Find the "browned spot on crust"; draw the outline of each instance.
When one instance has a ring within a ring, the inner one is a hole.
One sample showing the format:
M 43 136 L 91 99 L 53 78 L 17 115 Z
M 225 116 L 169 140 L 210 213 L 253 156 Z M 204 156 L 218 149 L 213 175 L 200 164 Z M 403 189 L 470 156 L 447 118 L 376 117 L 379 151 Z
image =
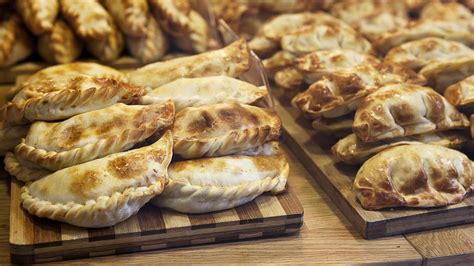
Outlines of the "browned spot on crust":
M 71 125 L 73 126 L 67 127 L 62 133 L 61 131 L 61 136 L 58 141 L 58 146 L 62 148 L 68 148 L 74 146 L 83 136 L 84 132 L 83 128 L 79 125 Z
M 441 96 L 433 92 L 427 92 L 426 101 L 425 100 L 427 107 L 427 118 L 433 122 L 438 123 L 444 120 L 445 114 L 445 106 Z
M 414 114 L 415 112 L 409 104 L 405 103 L 399 103 L 401 104 L 396 104 L 392 106 L 391 107 L 391 111 L 392 115 L 397 123 L 398 124 L 402 125 L 409 124 L 414 118 Z
M 206 111 L 201 111 L 199 116 L 195 120 L 190 123 L 188 127 L 188 131 L 191 133 L 197 133 L 206 131 L 210 129 L 214 126 L 215 122 L 215 121 L 210 113 Z
M 418 174 L 412 178 L 406 178 L 404 183 L 400 186 L 399 191 L 401 193 L 406 195 L 410 195 L 414 194 L 418 190 L 428 191 L 428 178 L 425 174 L 423 170 L 420 170 Z
M 431 178 L 433 187 L 437 190 L 441 192 L 449 193 L 454 194 L 459 191 L 459 187 L 457 182 L 455 181 L 458 179 L 459 175 L 456 169 L 453 165 L 450 165 L 448 169 L 445 173 L 441 172 L 439 169 L 435 168 L 432 169 L 432 173 Z
M 117 128 L 121 127 L 126 124 L 126 120 L 122 118 L 117 116 L 115 117 L 114 117 L 110 120 L 104 123 L 99 125 L 96 130 L 97 135 L 101 135 L 107 133 L 113 129 L 113 128 Z
M 141 154 L 136 154 L 125 156 L 121 156 L 116 158 L 109 162 L 107 167 L 110 173 L 117 178 L 124 179 L 132 178 L 138 176 L 142 175 L 147 169 L 147 165 L 145 161 L 146 159 L 146 155 L 139 153 Z
M 83 174 L 78 176 L 76 175 L 74 180 L 71 184 L 71 191 L 72 193 L 77 195 L 83 197 L 89 193 L 87 192 L 89 192 L 102 183 L 102 181 L 100 178 L 100 173 L 93 170 L 89 170 L 84 173 Z

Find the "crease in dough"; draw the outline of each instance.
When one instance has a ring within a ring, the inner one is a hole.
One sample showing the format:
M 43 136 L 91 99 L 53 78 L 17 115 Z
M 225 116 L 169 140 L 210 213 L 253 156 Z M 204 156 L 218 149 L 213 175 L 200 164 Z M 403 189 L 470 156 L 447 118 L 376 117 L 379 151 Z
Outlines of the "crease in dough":
M 52 172 L 46 169 L 37 166 L 31 163 L 18 159 L 12 152 L 8 152 L 5 156 L 4 161 L 5 169 L 10 175 L 15 177 L 16 179 L 26 183 L 32 181 L 40 179 L 46 176 L 51 174 Z
M 81 41 L 77 38 L 75 34 L 72 30 L 65 22 L 60 19 L 58 19 L 53 25 L 51 32 L 41 35 L 38 40 L 38 51 L 41 56 L 45 60 L 50 63 L 68 63 L 73 61 L 78 58 L 82 51 L 83 45 Z

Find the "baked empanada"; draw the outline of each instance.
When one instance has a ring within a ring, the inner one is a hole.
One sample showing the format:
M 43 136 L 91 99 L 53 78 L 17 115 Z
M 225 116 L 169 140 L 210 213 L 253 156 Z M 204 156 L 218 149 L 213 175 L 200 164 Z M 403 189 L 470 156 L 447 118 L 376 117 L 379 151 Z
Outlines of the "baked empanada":
M 43 177 L 51 174 L 52 172 L 46 169 L 38 167 L 32 163 L 23 161 L 18 159 L 13 153 L 9 152 L 5 155 L 4 161 L 5 169 L 10 175 L 15 177 L 16 179 L 26 183 L 32 181 L 37 180 Z
M 129 82 L 135 85 L 152 88 L 156 88 L 179 78 L 202 77 L 220 75 L 233 76 L 238 76 L 248 70 L 250 65 L 250 55 L 247 44 L 243 39 L 241 39 L 221 49 L 187 57 L 183 57 L 163 62 L 159 62 L 147 65 L 129 73 L 128 74 Z
M 0 18 L 0 68 L 10 66 L 28 57 L 32 53 L 34 48 L 33 42 L 30 36 L 27 31 L 22 24 L 19 17 L 15 14 L 6 14 Z
M 33 215 L 60 221 L 83 227 L 102 227 L 111 226 L 126 219 L 137 212 L 148 201 L 162 192 L 167 181 L 167 169 L 172 157 L 172 137 L 169 130 L 160 140 L 149 146 L 121 153 L 112 154 L 106 157 L 60 170 L 23 187 L 21 191 L 21 199 L 23 208 Z
M 176 112 L 188 107 L 196 107 L 227 102 L 237 102 L 245 104 L 251 104 L 269 95 L 265 86 L 257 87 L 249 83 L 233 78 L 225 76 L 211 76 L 213 77 L 193 78 L 181 78 L 156 88 L 140 99 L 140 104 L 160 103 L 171 99 L 175 104 Z
M 335 118 L 331 118 L 319 117 L 312 121 L 312 126 L 316 131 L 321 132 L 327 135 L 336 137 L 337 138 L 346 136 L 352 133 L 352 127 L 354 114 L 351 113 L 346 115 Z
M 153 17 L 149 16 L 147 22 L 144 34 L 140 37 L 135 37 L 127 36 L 126 39 L 128 49 L 132 55 L 134 57 L 138 59 L 143 63 L 149 63 L 157 61 L 165 54 L 168 48 L 168 42 L 167 38 L 161 29 L 159 25 Z
M 79 37 L 89 40 L 91 39 L 98 40 L 102 40 L 107 38 L 114 32 L 112 19 L 108 13 L 98 0 L 59 0 L 62 14 L 66 20 L 71 26 Z
M 142 37 L 147 34 L 148 14 L 149 10 L 147 0 L 103 0 L 102 2 L 122 32 L 128 36 L 133 37 Z
M 461 202 L 471 189 L 472 181 L 474 174 L 470 160 L 460 152 L 436 145 L 420 144 L 404 145 L 391 148 L 381 152 L 364 163 L 358 172 L 354 181 L 353 188 L 361 204 L 365 209 L 374 210 L 383 208 L 404 206 L 413 207 L 427 207 L 444 206 Z
M 23 104 L 19 104 L 10 102 L 7 102 L 5 105 L 0 108 L 0 129 L 5 130 L 10 127 L 25 125 L 31 123 L 25 117 L 25 107 Z
M 400 16 L 406 15 L 406 10 L 404 5 L 402 1 L 378 0 L 344 0 L 333 4 L 330 8 L 330 13 L 334 16 L 342 20 L 351 25 L 355 24 L 363 18 L 377 13 L 381 13 L 385 11 L 389 11 L 397 14 Z
M 189 0 L 149 0 L 149 3 L 154 12 L 157 17 L 157 19 L 164 28 L 168 33 L 181 35 L 189 32 L 192 26 L 190 21 L 189 16 L 192 10 L 191 4 Z
M 379 13 L 378 12 L 362 18 L 357 21 L 353 26 L 355 30 L 359 32 L 366 37 L 369 41 L 373 42 L 382 35 L 388 32 L 396 31 L 398 29 L 406 27 L 409 23 L 409 17 L 405 14 L 401 15 L 397 13 L 384 10 Z
M 304 83 L 304 78 L 302 74 L 296 69 L 295 68 L 290 66 L 291 67 L 286 67 L 276 72 L 273 79 L 274 79 L 275 83 L 281 88 L 291 90 L 296 90 L 300 88 Z
M 177 113 L 172 131 L 174 140 L 174 153 L 188 159 L 194 158 L 219 156 L 232 154 L 258 146 L 269 141 L 278 139 L 281 129 L 281 120 L 275 112 L 267 109 L 236 103 L 223 103 L 213 105 L 198 107 L 188 107 Z
M 28 29 L 36 35 L 40 35 L 51 31 L 53 27 L 54 22 L 59 11 L 59 5 L 58 0 L 15 0 L 16 9 L 20 14 Z
M 397 47 L 391 49 L 384 58 L 384 62 L 398 63 L 417 71 L 423 67 L 431 63 L 467 56 L 474 56 L 474 50 L 473 50 L 461 43 L 434 37 L 430 37 L 405 43 Z
M 331 151 L 341 161 L 348 164 L 361 164 L 371 157 L 384 150 L 391 147 L 408 144 L 417 144 L 422 143 L 442 146 L 454 149 L 460 149 L 471 138 L 462 131 L 446 131 L 444 132 L 437 132 L 396 138 L 382 141 L 367 143 L 360 140 L 355 134 L 351 134 L 340 140 L 332 147 Z
M 50 32 L 44 34 L 39 37 L 38 42 L 38 51 L 41 56 L 45 60 L 50 63 L 68 63 L 74 61 L 81 54 L 83 46 L 82 42 L 78 39 L 70 27 L 62 20 L 58 19 L 54 24 Z
M 209 26 L 204 18 L 196 11 L 192 10 L 189 14 L 190 26 L 189 33 L 182 35 L 174 35 L 173 37 L 174 43 L 177 47 L 186 52 L 197 53 L 202 53 L 212 48 L 217 47 L 217 43 L 210 37 L 209 30 L 210 32 Z
M 116 25 L 111 24 L 111 32 L 107 34 L 104 38 L 98 40 L 94 39 L 88 40 L 86 42 L 86 47 L 88 51 L 102 62 L 109 62 L 114 60 L 118 58 L 122 52 L 124 48 L 124 42 L 122 34 L 115 26 Z
M 165 207 L 186 213 L 204 213 L 229 209 L 250 202 L 265 191 L 270 191 L 274 194 L 284 192 L 289 172 L 289 166 L 284 154 L 274 154 L 266 156 L 264 155 L 246 156 L 239 155 L 180 161 L 171 164 L 168 170 L 169 182 L 162 194 L 152 200 L 152 203 L 160 207 Z
M 11 126 L 0 127 L 0 155 L 4 155 L 9 151 L 13 150 L 17 144 L 18 145 L 20 143 L 22 138 L 26 137 L 27 133 L 28 133 L 29 125 L 21 125 L 19 126 Z
M 463 128 L 469 126 L 469 122 L 467 118 L 457 110 L 443 97 L 430 88 L 408 84 L 396 84 L 392 85 L 388 85 L 367 96 L 357 109 L 354 120 L 353 131 L 363 142 L 371 142 L 388 139 L 450 129 Z
M 421 69 L 419 73 L 424 76 L 427 80 L 427 85 L 433 88 L 440 93 L 443 94 L 447 87 L 458 82 L 459 82 L 472 75 L 474 75 L 474 56 L 467 56 L 439 62 L 437 62 L 428 65 Z
M 450 86 L 445 90 L 444 95 L 447 100 L 461 111 L 471 114 L 474 113 L 474 75 L 473 75 L 457 83 Z
M 135 144 L 141 142 L 159 131 L 172 125 L 174 118 L 174 104 L 170 100 L 164 103 L 145 106 L 130 106 L 119 103 L 106 108 L 77 115 L 61 122 L 44 122 L 38 121 L 33 123 L 26 137 L 15 149 L 15 156 L 23 160 L 31 162 L 41 167 L 54 171 L 103 157 L 107 155 L 129 149 Z
M 472 19 L 473 17 L 472 12 L 461 4 L 453 1 L 449 2 L 434 1 L 430 1 L 427 5 L 424 6 L 420 13 L 420 19 L 441 20 L 450 20 L 455 21 Z
M 27 85 L 23 90 L 27 90 L 29 86 L 34 87 L 30 91 L 46 93 L 43 96 L 27 99 L 25 106 L 24 117 L 31 121 L 41 120 L 46 121 L 50 121 L 68 118 L 77 114 L 100 109 L 107 107 L 119 102 L 129 104 L 135 103 L 146 92 L 144 88 L 130 85 L 130 84 L 106 78 L 98 78 L 82 75 L 73 75 L 71 78 L 63 80 L 58 76 L 60 81 L 53 79 L 44 80 L 33 83 Z M 55 90 L 50 92 L 53 88 Z
M 291 65 L 292 65 L 294 59 L 298 58 L 297 57 L 291 53 L 286 51 L 280 51 L 276 53 L 275 53 L 272 57 L 262 60 L 263 67 L 265 68 L 265 71 L 268 76 L 273 79 L 276 72 L 277 72 L 282 69 Z

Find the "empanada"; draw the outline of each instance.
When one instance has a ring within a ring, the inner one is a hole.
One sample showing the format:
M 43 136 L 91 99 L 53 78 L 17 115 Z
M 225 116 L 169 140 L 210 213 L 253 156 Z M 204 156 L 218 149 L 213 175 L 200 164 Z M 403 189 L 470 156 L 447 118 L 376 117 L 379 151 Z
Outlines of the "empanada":
M 464 20 L 468 20 L 473 18 L 472 12 L 461 4 L 453 1 L 449 2 L 434 1 L 430 1 L 427 5 L 424 6 L 420 13 L 420 19 L 441 20 L 450 20 L 455 21 Z
M 122 52 L 124 48 L 124 42 L 122 34 L 115 26 L 116 25 L 111 24 L 111 31 L 106 36 L 101 39 L 95 40 L 97 39 L 86 40 L 86 47 L 88 51 L 102 62 L 109 62 L 114 60 L 118 58 Z
M 361 164 L 371 157 L 384 150 L 391 147 L 408 144 L 417 144 L 422 143 L 442 146 L 454 149 L 460 149 L 471 138 L 462 131 L 446 131 L 444 132 L 436 132 L 397 138 L 382 141 L 367 143 L 360 140 L 355 134 L 351 134 L 340 140 L 332 147 L 331 151 L 341 161 L 348 164 Z
M 248 70 L 250 65 L 250 55 L 247 44 L 243 39 L 241 39 L 221 49 L 187 57 L 183 57 L 163 62 L 159 62 L 147 65 L 132 72 L 128 73 L 129 82 L 135 85 L 144 87 L 155 88 L 180 78 L 201 77 L 221 75 L 231 76 L 233 77 L 238 76 Z
M 102 2 L 120 29 L 125 34 L 130 37 L 142 37 L 146 35 L 148 30 L 147 31 L 148 18 L 149 18 L 148 14 L 149 10 L 147 0 L 103 0 Z
M 381 152 L 364 163 L 358 172 L 354 181 L 353 188 L 362 206 L 366 209 L 373 210 L 391 207 L 427 207 L 444 206 L 461 202 L 471 189 L 472 181 L 474 174 L 471 162 L 465 155 L 460 152 L 436 145 L 420 144 L 404 145 L 391 148 Z
M 25 107 L 23 104 L 19 104 L 10 102 L 7 102 L 4 106 L 0 107 L 0 129 L 5 130 L 10 127 L 25 125 L 30 123 L 30 121 L 25 118 Z
M 461 43 L 434 37 L 430 37 L 405 43 L 397 47 L 391 49 L 384 58 L 384 62 L 396 63 L 401 64 L 414 70 L 417 71 L 423 67 L 431 63 L 467 56 L 474 56 L 474 50 L 473 50 Z
M 33 123 L 26 137 L 15 149 L 15 156 L 23 160 L 31 162 L 41 167 L 54 171 L 106 156 L 110 154 L 129 149 L 135 144 L 141 142 L 159 131 L 172 125 L 174 118 L 174 104 L 170 100 L 164 103 L 145 106 L 130 106 L 119 103 L 106 108 L 77 115 L 61 122 L 44 122 L 38 121 Z
M 89 40 L 91 39 L 98 40 L 103 40 L 110 36 L 114 32 L 112 19 L 108 13 L 98 0 L 59 0 L 62 14 L 66 20 L 71 26 L 79 37 Z
M 57 81 L 55 78 L 44 80 L 29 84 L 22 90 L 27 90 L 27 87 L 34 87 L 30 91 L 47 93 L 39 97 L 31 98 L 25 102 L 25 106 L 24 117 L 31 121 L 41 120 L 50 121 L 68 118 L 74 115 L 107 107 L 119 102 L 129 104 L 135 103 L 146 92 L 144 88 L 133 86 L 129 84 L 106 78 L 98 78 L 82 75 L 73 75 L 71 78 L 63 80 L 59 76 Z M 51 88 L 55 90 L 50 92 Z
M 274 194 L 284 192 L 289 172 L 289 166 L 284 154 L 273 154 L 268 156 L 264 155 L 246 156 L 239 155 L 180 161 L 171 164 L 168 170 L 170 180 L 162 194 L 152 200 L 152 203 L 160 207 L 165 207 L 186 213 L 204 213 L 229 209 L 250 202 L 265 191 L 270 191 Z
M 22 24 L 19 17 L 15 14 L 7 14 L 0 18 L 0 68 L 10 66 L 26 58 L 32 54 L 34 48 L 33 42 L 30 36 L 27 31 Z
M 51 31 L 53 27 L 54 22 L 59 11 L 59 5 L 58 0 L 15 0 L 16 9 L 20 14 L 28 29 L 36 35 L 40 35 Z
M 474 113 L 474 75 L 473 75 L 457 83 L 450 86 L 445 90 L 444 95 L 447 100 L 461 111 L 471 114 Z
M 359 32 L 370 41 L 372 42 L 378 39 L 382 35 L 388 32 L 396 31 L 398 29 L 406 27 L 409 23 L 409 19 L 406 14 L 402 15 L 388 11 L 384 10 L 379 13 L 375 13 L 371 15 L 363 17 L 356 22 L 353 26 L 355 30 Z
M 74 61 L 81 54 L 83 46 L 82 42 L 78 39 L 70 27 L 62 20 L 58 19 L 54 24 L 50 32 L 44 34 L 39 37 L 38 42 L 38 51 L 41 56 L 45 60 L 50 63 L 68 63 Z
M 269 95 L 265 86 L 257 87 L 252 84 L 233 78 L 225 76 L 211 76 L 213 77 L 191 78 L 181 78 L 156 88 L 140 99 L 140 104 L 160 103 L 171 99 L 175 104 L 176 112 L 188 107 L 196 107 L 227 102 L 237 102 L 245 104 L 251 104 Z
M 443 97 L 430 88 L 408 84 L 396 84 L 383 87 L 366 97 L 357 109 L 354 120 L 353 131 L 363 142 L 371 142 L 388 139 L 450 129 L 463 128 L 467 127 L 469 123 L 468 119 L 458 111 Z
M 189 32 L 192 26 L 190 21 L 189 16 L 192 10 L 191 4 L 189 0 L 150 0 L 149 3 L 154 12 L 157 17 L 157 19 L 168 33 L 181 35 Z
M 46 169 L 38 167 L 32 163 L 23 161 L 18 159 L 13 153 L 9 152 L 5 156 L 4 161 L 5 169 L 10 175 L 15 177 L 16 179 L 26 183 L 27 182 L 34 181 L 51 174 L 52 172 Z
M 4 155 L 9 151 L 13 150 L 17 144 L 18 145 L 20 143 L 22 138 L 26 137 L 27 133 L 28 133 L 29 125 L 21 125 L 19 126 L 11 126 L 0 127 L 0 155 Z
M 211 38 L 209 32 L 210 30 L 206 20 L 196 11 L 192 10 L 189 14 L 190 26 L 189 33 L 182 35 L 174 35 L 173 37 L 174 43 L 177 47 L 186 52 L 195 53 L 202 53 L 208 50 L 217 46 L 217 44 Z
M 440 93 L 443 94 L 446 89 L 451 85 L 461 81 L 470 76 L 474 74 L 474 56 L 466 56 L 464 57 L 454 58 L 454 59 L 433 63 L 428 65 L 421 69 L 419 73 L 424 76 L 428 80 L 427 85 L 433 88 Z
M 153 17 L 149 16 L 146 23 L 145 33 L 141 37 L 137 37 L 127 36 L 126 39 L 128 49 L 132 55 L 134 57 L 138 59 L 143 63 L 149 63 L 157 61 L 165 54 L 168 48 L 168 42 L 167 38 L 161 29 L 159 25 Z
M 269 141 L 278 139 L 281 129 L 281 120 L 275 112 L 267 109 L 236 103 L 224 103 L 200 107 L 188 107 L 177 113 L 172 131 L 174 140 L 174 153 L 188 159 L 194 158 L 227 155 L 258 146 Z
M 276 53 L 271 57 L 263 60 L 262 61 L 263 66 L 265 69 L 265 71 L 268 76 L 273 79 L 275 74 L 275 73 L 284 68 L 292 65 L 294 59 L 298 58 L 297 57 L 291 53 L 286 51 L 280 51 Z
M 300 88 L 304 83 L 304 78 L 302 74 L 296 69 L 295 68 L 290 66 L 291 67 L 286 67 L 276 72 L 273 78 L 276 84 L 277 85 L 281 88 L 291 90 L 296 90 Z
M 342 20 L 351 25 L 357 24 L 360 20 L 368 16 L 389 11 L 390 12 L 398 15 L 399 16 L 406 16 L 406 10 L 404 5 L 402 1 L 380 0 L 344 0 L 333 4 L 330 8 L 330 13 L 334 16 Z
M 102 227 L 111 226 L 126 219 L 137 212 L 148 201 L 162 192 L 167 181 L 167 169 L 172 157 L 172 137 L 169 130 L 160 140 L 149 146 L 121 153 L 112 154 L 106 157 L 60 170 L 23 187 L 21 191 L 21 199 L 23 208 L 33 215 L 60 221 L 83 227 Z

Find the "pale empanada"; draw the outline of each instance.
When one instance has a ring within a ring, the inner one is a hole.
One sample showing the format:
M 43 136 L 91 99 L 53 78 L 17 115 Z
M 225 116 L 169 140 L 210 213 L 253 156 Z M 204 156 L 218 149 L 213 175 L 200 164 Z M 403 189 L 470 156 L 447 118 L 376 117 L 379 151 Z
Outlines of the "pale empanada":
M 50 32 L 44 34 L 39 37 L 38 42 L 38 51 L 41 56 L 45 60 L 50 63 L 68 63 L 74 61 L 81 54 L 83 46 L 82 42 L 78 39 L 70 27 L 62 20 L 58 19 L 54 24 Z
M 437 1 L 431 1 L 426 5 L 424 6 L 420 13 L 420 19 L 441 20 L 450 20 L 455 21 L 464 20 L 468 20 L 473 18 L 472 12 L 461 4 L 453 1 L 449 2 L 449 1 L 445 2 Z
M 442 96 L 430 88 L 408 84 L 396 84 L 383 87 L 366 97 L 357 109 L 354 120 L 353 129 L 354 133 L 364 142 L 370 142 L 437 131 L 467 127 L 469 123 L 468 119 L 458 111 Z
M 451 85 L 461 81 L 470 76 L 474 74 L 474 56 L 466 56 L 464 57 L 454 58 L 454 59 L 433 63 L 428 65 L 421 69 L 419 73 L 424 76 L 427 80 L 427 85 L 433 88 L 440 93 L 443 94 L 446 89 Z
M 474 50 L 461 43 L 434 37 L 425 38 L 405 43 L 397 47 L 391 49 L 384 58 L 384 62 L 398 63 L 408 67 L 416 71 L 420 70 L 423 67 L 431 63 L 467 56 L 474 56 Z
M 27 27 L 36 35 L 40 35 L 51 31 L 53 27 L 54 22 L 59 11 L 59 5 L 58 0 L 16 0 L 16 9 L 22 17 Z
M 98 0 L 59 0 L 62 14 L 78 36 L 84 39 L 91 40 L 89 39 L 101 40 L 105 39 L 114 32 L 112 19 L 108 13 Z
M 23 161 L 18 159 L 13 153 L 9 152 L 5 156 L 4 161 L 5 169 L 10 175 L 23 182 L 28 182 L 32 181 L 37 180 L 43 177 L 51 174 L 52 172 L 46 169 L 38 167 L 32 163 Z
M 282 69 L 291 65 L 292 65 L 294 59 L 298 58 L 297 57 L 291 53 L 286 51 L 280 51 L 276 53 L 271 57 L 263 60 L 262 61 L 263 66 L 265 69 L 266 73 L 269 77 L 273 79 L 276 72 L 277 72 Z
M 32 53 L 34 48 L 33 42 L 30 36 L 27 31 L 22 24 L 19 17 L 15 14 L 6 14 L 0 18 L 0 68 L 10 66 L 28 57 Z
M 209 31 L 210 31 L 209 26 L 204 18 L 196 11 L 192 10 L 189 14 L 190 26 L 189 33 L 183 35 L 179 34 L 175 34 L 173 37 L 174 43 L 177 47 L 186 52 L 197 53 L 202 53 L 218 45 L 211 39 Z
M 316 131 L 321 132 L 329 136 L 333 136 L 337 138 L 346 136 L 352 133 L 352 129 L 353 119 L 354 114 L 352 113 L 346 115 L 335 118 L 331 118 L 319 117 L 312 121 L 312 126 Z
M 88 51 L 102 62 L 109 62 L 114 60 L 118 58 L 122 52 L 124 48 L 124 40 L 122 34 L 116 27 L 114 24 L 111 24 L 111 31 L 104 38 L 100 39 L 91 39 L 86 41 L 86 47 Z
M 341 71 L 332 73 L 325 76 L 320 80 L 314 83 L 305 91 L 295 96 L 292 101 L 293 105 L 299 108 L 305 116 L 314 119 L 320 117 L 335 118 L 347 114 L 355 110 L 362 100 L 368 95 L 376 90 L 381 86 L 388 84 L 399 83 L 423 84 L 425 80 L 414 72 L 410 70 L 397 65 L 385 64 L 374 65 L 370 64 L 365 64 Z
M 224 103 L 200 107 L 188 107 L 177 113 L 173 127 L 174 149 L 175 154 L 188 159 L 192 158 L 220 156 L 232 154 L 258 146 L 268 141 L 274 140 L 278 139 L 281 129 L 281 120 L 275 112 L 267 109 L 236 103 Z
M 111 226 L 126 219 L 137 212 L 148 201 L 162 192 L 167 181 L 167 169 L 172 157 L 172 137 L 169 130 L 160 140 L 149 146 L 121 153 L 112 154 L 106 157 L 60 170 L 23 187 L 21 191 L 21 199 L 23 208 L 33 215 L 60 221 L 83 227 L 102 227 Z
M 456 107 L 462 111 L 470 114 L 474 114 L 474 75 L 473 75 L 457 83 L 450 86 L 445 90 L 444 95 L 447 100 Z
M 170 180 L 162 194 L 152 200 L 152 203 L 160 207 L 165 207 L 186 213 L 204 213 L 229 209 L 250 202 L 265 191 L 270 191 L 274 194 L 284 192 L 289 172 L 289 166 L 284 154 L 274 154 L 266 156 L 264 155 L 246 156 L 239 155 L 180 161 L 171 164 L 168 170 Z
M 44 80 L 28 84 L 23 90 L 34 87 L 31 91 L 46 93 L 42 96 L 28 99 L 24 104 L 25 106 L 24 117 L 31 121 L 41 120 L 50 121 L 68 118 L 74 115 L 107 107 L 119 102 L 129 104 L 135 103 L 146 92 L 144 88 L 130 85 L 130 84 L 106 78 L 99 78 L 82 75 L 74 75 L 70 78 L 62 81 L 61 77 Z M 55 91 L 50 92 L 53 88 Z
M 264 86 L 258 87 L 244 81 L 225 76 L 211 76 L 213 77 L 191 78 L 181 78 L 156 88 L 140 99 L 140 104 L 160 103 L 171 99 L 175 104 L 176 112 L 188 107 L 196 107 L 227 102 L 237 102 L 245 104 L 252 104 L 268 95 L 268 91 Z
M 333 146 L 331 150 L 334 155 L 343 162 L 349 164 L 361 164 L 373 156 L 385 149 L 396 146 L 408 144 L 414 144 L 423 143 L 442 146 L 454 149 L 460 149 L 471 138 L 462 131 L 446 131 L 444 132 L 437 132 L 396 138 L 382 141 L 367 143 L 360 140 L 355 134 L 351 134 L 340 140 Z
M 77 115 L 61 122 L 44 122 L 38 121 L 33 123 L 26 137 L 15 149 L 15 156 L 21 159 L 50 170 L 57 170 L 106 156 L 110 154 L 129 149 L 135 144 L 144 140 L 151 136 L 156 132 L 172 125 L 174 118 L 174 104 L 170 100 L 164 103 L 145 106 L 130 106 L 119 103 L 106 108 Z
M 133 37 L 142 37 L 147 34 L 148 14 L 149 10 L 147 0 L 103 0 L 102 2 L 122 32 L 128 36 Z
M 28 133 L 29 125 L 21 125 L 19 126 L 10 126 L 0 127 L 0 155 L 5 155 L 8 151 L 12 151 L 15 147 L 17 145 L 20 143 L 22 138 L 26 137 L 27 133 Z
M 427 207 L 444 206 L 461 202 L 471 189 L 472 181 L 474 174 L 471 162 L 463 153 L 442 146 L 423 144 L 404 145 L 391 148 L 381 152 L 364 163 L 358 172 L 354 181 L 353 188 L 362 206 L 367 209 L 372 210 L 385 208 L 406 206 L 411 207 Z
M 250 59 L 250 55 L 247 44 L 243 39 L 241 39 L 221 49 L 187 57 L 183 57 L 163 62 L 159 62 L 147 65 L 129 73 L 128 74 L 129 81 L 134 85 L 152 88 L 156 88 L 179 78 L 201 77 L 221 75 L 232 76 L 238 76 L 249 69 Z
M 149 16 L 147 20 L 145 31 L 143 35 L 139 37 L 129 36 L 126 37 L 127 46 L 132 56 L 138 59 L 143 63 L 149 63 L 157 61 L 165 54 L 168 48 L 168 42 L 167 38 L 161 29 L 159 25 L 153 17 Z
M 304 83 L 304 78 L 303 76 L 298 70 L 291 66 L 288 66 L 276 72 L 273 78 L 276 84 L 277 85 L 281 88 L 289 90 L 296 90 L 300 88 Z
M 160 23 L 168 33 L 181 35 L 189 32 L 192 25 L 189 15 L 193 9 L 189 0 L 150 0 L 149 3 L 157 18 Z

